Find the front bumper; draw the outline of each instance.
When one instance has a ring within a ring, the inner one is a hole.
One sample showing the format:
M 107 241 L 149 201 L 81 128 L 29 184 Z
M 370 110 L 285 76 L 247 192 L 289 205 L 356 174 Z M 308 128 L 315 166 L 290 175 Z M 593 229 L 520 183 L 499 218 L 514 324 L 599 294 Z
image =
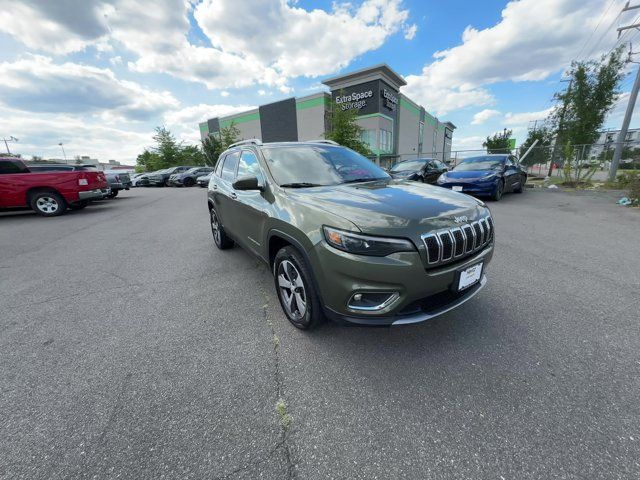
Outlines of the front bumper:
M 496 189 L 497 185 L 497 181 L 495 180 L 484 182 L 454 182 L 454 181 L 443 183 L 437 183 L 438 186 L 449 189 L 453 189 L 453 186 L 462 187 L 462 193 L 477 195 L 489 195 L 493 194 Z
M 418 252 L 404 252 L 382 257 L 369 257 L 351 254 L 334 249 L 322 241 L 311 250 L 310 259 L 327 317 L 335 320 L 364 325 L 394 325 L 426 321 L 444 313 L 466 302 L 485 286 L 487 279 L 485 273 L 493 254 L 493 243 L 489 244 L 483 249 L 457 262 L 427 270 Z M 347 306 L 352 295 L 359 292 L 374 293 L 397 292 L 398 298 L 380 310 L 367 312 L 355 311 Z M 455 291 L 460 270 L 483 262 L 483 271 L 479 282 L 460 292 Z
M 97 199 L 102 199 L 103 197 L 103 191 L 100 189 L 93 189 L 95 190 L 80 191 L 78 194 L 80 202 L 81 201 Z

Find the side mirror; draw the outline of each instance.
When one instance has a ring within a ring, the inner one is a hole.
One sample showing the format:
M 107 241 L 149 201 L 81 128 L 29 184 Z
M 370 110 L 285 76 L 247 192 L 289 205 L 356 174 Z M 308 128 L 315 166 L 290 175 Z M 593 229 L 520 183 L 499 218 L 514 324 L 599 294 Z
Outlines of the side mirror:
M 259 183 L 257 176 L 243 176 L 233 181 L 232 187 L 236 190 L 245 191 L 258 190 L 262 190 L 265 188 Z

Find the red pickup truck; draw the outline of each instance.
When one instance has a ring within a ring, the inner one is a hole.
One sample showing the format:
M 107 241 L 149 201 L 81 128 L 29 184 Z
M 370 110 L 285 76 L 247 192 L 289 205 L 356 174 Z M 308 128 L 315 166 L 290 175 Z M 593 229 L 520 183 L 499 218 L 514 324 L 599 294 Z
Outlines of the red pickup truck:
M 104 173 L 97 171 L 66 171 L 30 172 L 27 166 L 20 159 L 9 157 L 0 157 L 0 209 L 9 208 L 30 208 L 42 216 L 57 216 L 65 212 L 67 208 L 76 209 L 84 208 L 90 201 L 103 198 L 103 189 L 108 188 Z

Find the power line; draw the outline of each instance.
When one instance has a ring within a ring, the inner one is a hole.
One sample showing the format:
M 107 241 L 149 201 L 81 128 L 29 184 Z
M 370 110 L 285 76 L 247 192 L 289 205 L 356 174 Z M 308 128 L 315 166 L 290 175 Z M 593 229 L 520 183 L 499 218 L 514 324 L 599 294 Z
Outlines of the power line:
M 580 50 L 576 56 L 573 58 L 579 58 L 582 52 L 593 36 L 598 29 L 602 21 L 613 5 L 616 1 L 617 0 L 611 0 L 611 1 L 606 9 L 601 16 L 595 28 L 591 33 L 588 38 L 583 44 Z
M 587 58 L 591 56 L 594 51 L 607 34 L 610 32 L 610 28 L 616 23 L 622 14 L 623 13 L 621 10 L 611 23 L 608 28 L 605 29 L 603 33 L 598 40 L 591 48 L 586 56 Z

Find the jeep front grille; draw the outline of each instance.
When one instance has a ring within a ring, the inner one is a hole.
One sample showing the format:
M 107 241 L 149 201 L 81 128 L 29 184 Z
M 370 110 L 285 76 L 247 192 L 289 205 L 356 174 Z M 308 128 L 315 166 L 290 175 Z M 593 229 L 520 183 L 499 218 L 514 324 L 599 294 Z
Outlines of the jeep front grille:
M 481 249 L 493 241 L 494 233 L 494 225 L 491 217 L 487 216 L 477 221 L 448 229 L 441 230 L 421 236 L 426 248 L 427 258 L 427 262 L 429 266 L 433 266 L 446 263 L 460 259 Z

